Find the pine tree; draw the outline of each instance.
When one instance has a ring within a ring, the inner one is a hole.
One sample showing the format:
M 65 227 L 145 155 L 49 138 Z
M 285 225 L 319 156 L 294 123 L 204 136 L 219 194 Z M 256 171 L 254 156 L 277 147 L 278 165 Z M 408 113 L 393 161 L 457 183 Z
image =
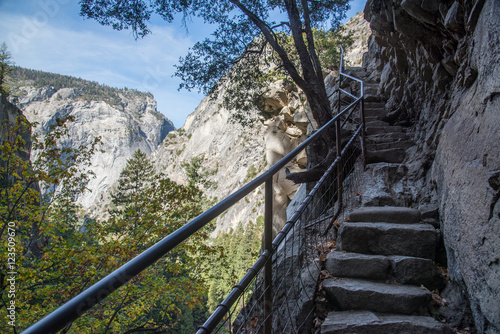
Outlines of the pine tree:
M 150 185 L 154 178 L 155 172 L 153 164 L 148 159 L 145 153 L 138 149 L 128 161 L 125 167 L 120 174 L 116 190 L 112 194 L 112 202 L 116 208 L 109 212 L 113 215 L 120 215 L 129 220 L 129 228 L 137 228 L 145 210 L 143 203 L 145 190 L 148 185 Z
M 9 88 L 6 83 L 6 78 L 8 74 L 12 72 L 14 63 L 11 59 L 12 59 L 12 55 L 8 50 L 5 42 L 4 41 L 0 47 L 0 94 L 7 96 L 9 95 Z
M 124 206 L 133 205 L 136 201 L 138 195 L 145 186 L 152 182 L 155 171 L 152 163 L 147 158 L 146 154 L 139 149 L 138 148 L 127 162 L 125 167 L 120 174 L 118 181 L 118 185 L 115 193 L 112 195 L 113 203 L 118 206 Z

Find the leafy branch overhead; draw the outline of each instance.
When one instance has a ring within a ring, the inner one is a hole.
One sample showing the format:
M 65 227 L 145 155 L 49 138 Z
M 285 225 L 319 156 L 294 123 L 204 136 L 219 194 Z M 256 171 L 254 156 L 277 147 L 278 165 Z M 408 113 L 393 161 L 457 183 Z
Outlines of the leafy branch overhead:
M 304 91 L 310 105 L 313 116 L 321 126 L 331 119 L 331 111 L 326 94 L 321 63 L 314 40 L 313 29 L 336 29 L 348 8 L 348 0 L 330 0 L 324 1 L 302 0 L 263 1 L 245 0 L 225 0 L 216 2 L 203 0 L 180 1 L 172 0 L 111 0 L 107 1 L 91 0 L 81 0 L 81 15 L 94 19 L 105 25 L 110 25 L 115 29 L 131 29 L 136 37 L 143 37 L 149 34 L 148 22 L 156 13 L 169 23 L 176 17 L 181 17 L 185 24 L 191 17 L 198 17 L 215 26 L 212 38 L 196 43 L 190 52 L 180 60 L 176 75 L 182 79 L 181 87 L 189 89 L 197 88 L 207 93 L 211 91 L 233 66 L 249 61 L 249 56 L 265 52 L 269 47 L 275 55 L 276 65 Z M 258 67 L 253 67 L 255 76 L 258 72 Z M 289 39 L 282 36 L 291 36 L 292 44 Z

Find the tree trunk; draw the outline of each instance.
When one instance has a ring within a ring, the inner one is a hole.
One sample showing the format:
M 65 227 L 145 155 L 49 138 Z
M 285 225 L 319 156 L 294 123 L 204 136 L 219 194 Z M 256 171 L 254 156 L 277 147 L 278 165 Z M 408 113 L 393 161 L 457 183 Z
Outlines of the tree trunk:
M 313 116 L 320 128 L 332 119 L 332 113 L 328 99 L 321 69 L 318 58 L 315 51 L 309 19 L 309 13 L 307 9 L 304 15 L 305 25 L 302 21 L 296 0 L 284 0 L 288 16 L 294 44 L 298 54 L 302 71 L 301 76 L 286 52 L 278 42 L 274 33 L 271 28 L 254 13 L 252 12 L 238 0 L 229 0 L 238 7 L 249 17 L 252 22 L 258 26 L 267 41 L 278 55 L 283 63 L 285 69 L 297 85 L 305 94 Z M 328 153 L 330 148 L 335 148 L 334 142 L 335 134 L 334 127 L 326 133 L 322 141 L 321 140 L 309 149 L 308 156 L 308 165 L 314 167 L 324 160 Z M 303 37 L 305 31 L 309 44 L 309 48 L 306 44 Z

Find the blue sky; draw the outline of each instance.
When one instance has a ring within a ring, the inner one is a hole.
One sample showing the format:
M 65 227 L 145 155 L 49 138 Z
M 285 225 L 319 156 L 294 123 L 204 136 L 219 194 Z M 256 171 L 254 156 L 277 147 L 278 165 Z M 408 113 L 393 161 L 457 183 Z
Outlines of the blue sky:
M 135 40 L 130 31 L 116 31 L 107 26 L 102 26 L 94 21 L 85 19 L 79 16 L 78 0 L 0 0 L 0 42 L 6 42 L 16 64 L 23 67 L 74 76 L 120 88 L 127 87 L 153 93 L 158 103 L 158 110 L 167 116 L 177 128 L 182 126 L 188 114 L 192 113 L 203 97 L 196 92 L 178 91 L 179 79 L 172 76 L 175 71 L 174 65 L 178 63 L 179 57 L 186 55 L 189 48 L 197 41 L 209 36 L 210 29 L 197 22 L 188 23 L 188 32 L 179 21 L 168 24 L 155 17 L 150 24 L 152 34 L 143 39 Z M 351 10 L 346 14 L 350 17 L 363 10 L 366 0 L 352 0 Z

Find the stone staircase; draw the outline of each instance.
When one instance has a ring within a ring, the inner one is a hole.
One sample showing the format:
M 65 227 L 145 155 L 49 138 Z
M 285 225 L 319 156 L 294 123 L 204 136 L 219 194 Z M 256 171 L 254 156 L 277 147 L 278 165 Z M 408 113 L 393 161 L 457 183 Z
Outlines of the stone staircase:
M 432 298 L 431 290 L 443 288 L 446 282 L 434 262 L 439 240 L 439 232 L 433 225 L 424 223 L 418 210 L 396 206 L 365 206 L 350 213 L 348 219 L 339 225 L 337 240 L 337 250 L 327 254 L 325 268 L 331 277 L 323 280 L 323 288 L 326 293 L 331 311 L 321 326 L 321 334 L 389 334 L 394 333 L 423 334 L 452 333 L 448 327 L 429 316 L 429 308 Z M 398 168 L 404 170 L 403 163 L 407 149 L 415 144 L 410 138 L 405 127 L 390 125 L 386 120 L 385 102 L 378 94 L 378 83 L 365 83 L 365 111 L 367 155 L 367 164 L 384 169 Z M 350 75 L 363 79 L 366 74 L 362 68 L 349 68 L 345 70 Z
M 404 159 L 406 149 L 415 145 L 407 133 L 407 128 L 400 126 L 394 126 L 387 122 L 387 112 L 385 108 L 386 101 L 378 94 L 378 83 L 364 81 L 364 95 L 365 125 L 367 138 L 367 163 L 377 163 L 381 162 L 394 163 L 402 163 Z M 362 67 L 353 67 L 351 68 L 346 68 L 345 73 L 361 79 L 365 79 L 366 73 Z
M 353 333 L 428 333 L 433 334 L 450 332 L 449 328 L 427 315 L 431 299 L 431 290 L 443 288 L 445 281 L 433 261 L 439 236 L 438 231 L 431 225 L 420 222 L 420 212 L 414 209 L 398 207 L 363 207 L 349 214 L 348 220 L 340 225 L 337 241 L 338 250 L 328 254 L 326 261 L 326 269 L 332 277 L 324 280 L 323 287 L 331 306 L 335 311 L 330 312 L 321 327 L 321 334 Z
M 380 162 L 395 163 L 402 163 L 404 159 L 406 149 L 415 145 L 407 133 L 405 128 L 401 126 L 393 126 L 384 120 L 386 116 L 385 102 L 378 97 L 377 92 L 378 83 L 367 83 L 365 90 L 366 94 L 365 105 L 366 138 L 367 150 L 367 163 L 376 163 Z

